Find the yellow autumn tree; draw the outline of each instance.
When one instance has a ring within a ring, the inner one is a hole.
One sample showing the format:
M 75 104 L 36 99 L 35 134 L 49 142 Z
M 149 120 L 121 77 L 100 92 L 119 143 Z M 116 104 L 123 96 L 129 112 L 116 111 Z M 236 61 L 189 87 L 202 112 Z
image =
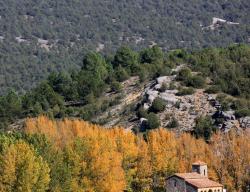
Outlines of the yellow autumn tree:
M 139 152 L 137 158 L 136 172 L 134 180 L 132 182 L 132 187 L 133 191 L 142 192 L 152 192 L 152 185 L 153 181 L 152 176 L 153 175 L 152 170 L 152 165 L 151 158 L 149 152 L 147 143 L 144 140 L 140 139 L 142 140 L 138 141 Z
M 211 149 L 214 155 L 212 159 L 212 167 L 215 171 L 220 182 L 226 186 L 229 191 L 235 190 L 241 192 L 242 187 L 245 176 L 247 175 L 250 163 L 250 144 L 249 140 L 250 136 L 247 132 L 238 132 L 233 130 L 226 134 L 220 133 L 212 137 Z
M 72 178 L 70 187 L 72 191 L 86 191 L 90 192 L 94 191 L 103 192 L 117 192 L 125 190 L 125 181 L 124 172 L 122 168 L 122 159 L 120 154 L 116 151 L 115 144 L 106 137 L 101 137 L 97 135 L 96 137 L 87 137 L 79 138 L 75 143 L 70 145 L 66 147 L 67 161 L 70 166 Z
M 179 135 L 177 139 L 177 149 L 178 167 L 178 171 L 181 172 L 186 172 L 190 171 L 190 170 L 192 163 L 198 160 L 202 160 L 206 162 L 207 152 L 207 144 L 201 139 L 196 139 L 191 135 L 186 133 L 182 133 L 184 134 Z
M 58 147 L 63 148 L 67 145 L 67 148 L 71 147 L 73 152 L 68 156 L 71 161 L 74 173 L 71 185 L 74 189 L 73 191 L 82 191 L 115 192 L 124 191 L 126 183 L 124 174 L 123 163 L 125 168 L 130 160 L 134 155 L 134 152 L 129 151 L 130 146 L 126 146 L 125 135 L 127 135 L 127 139 L 131 139 L 132 143 L 135 138 L 133 134 L 120 133 L 124 135 L 119 136 L 119 129 L 115 129 L 112 131 L 103 129 L 99 126 L 87 122 L 74 119 L 74 120 L 67 119 L 58 121 L 54 121 L 47 118 L 47 117 L 42 116 L 35 119 L 27 119 L 25 130 L 28 133 L 39 133 L 47 135 Z M 83 145 L 79 150 L 75 150 L 76 145 L 75 141 L 78 137 L 78 144 Z M 67 152 L 70 152 L 69 148 Z
M 127 186 L 127 190 L 130 190 L 131 184 L 132 181 L 135 176 L 136 170 L 136 166 L 138 154 L 137 138 L 132 132 L 128 131 L 124 131 L 124 129 L 120 128 L 114 128 L 109 131 L 110 137 L 114 140 L 116 144 L 117 152 L 121 154 L 122 160 L 122 167 L 125 172 Z
M 151 158 L 153 175 L 153 187 L 159 188 L 163 188 L 165 185 L 165 180 L 166 176 L 168 176 L 176 172 L 177 168 L 176 147 L 176 140 L 175 135 L 173 132 L 164 130 L 165 129 L 158 129 L 154 131 L 151 131 L 148 135 L 147 139 L 150 157 Z
M 44 162 L 42 158 L 36 156 L 34 150 L 27 144 L 21 141 L 12 144 L 6 149 L 5 149 L 3 153 L 0 157 L 0 192 L 24 192 L 22 191 L 30 192 L 43 192 L 48 189 L 48 185 L 50 181 L 50 177 L 49 174 L 50 170 L 46 162 Z
M 65 186 L 68 186 L 67 190 L 71 191 L 104 192 L 117 192 L 125 190 L 130 191 L 147 192 L 164 190 L 165 180 L 166 177 L 176 172 L 187 172 L 191 171 L 191 166 L 193 162 L 199 160 L 204 161 L 208 164 L 209 170 L 208 174 L 211 179 L 218 181 L 225 185 L 229 192 L 237 191 L 242 192 L 249 178 L 250 152 L 250 144 L 249 140 L 250 136 L 247 132 L 233 132 L 213 135 L 210 142 L 208 143 L 201 139 L 197 139 L 188 133 L 175 134 L 175 133 L 165 129 L 158 129 L 150 131 L 146 134 L 145 140 L 122 128 L 111 128 L 107 129 L 87 122 L 75 119 L 51 120 L 43 116 L 37 118 L 27 119 L 25 129 L 26 133 L 33 134 L 39 133 L 47 136 L 58 149 L 63 151 L 64 161 L 70 171 L 68 180 Z

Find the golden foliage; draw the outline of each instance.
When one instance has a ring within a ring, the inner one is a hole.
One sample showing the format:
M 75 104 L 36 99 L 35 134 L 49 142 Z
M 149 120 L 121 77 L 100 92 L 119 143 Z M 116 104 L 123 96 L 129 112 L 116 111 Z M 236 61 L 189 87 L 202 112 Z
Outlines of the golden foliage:
M 209 177 L 220 182 L 226 186 L 229 191 L 241 191 L 244 178 L 247 174 L 247 168 L 250 164 L 250 149 L 249 134 L 237 133 L 233 131 L 227 134 L 217 134 L 213 136 L 209 144 L 202 139 L 197 140 L 189 134 L 185 133 L 178 136 L 174 133 L 165 129 L 159 129 L 148 132 L 146 142 L 129 131 L 119 128 L 105 129 L 100 126 L 91 124 L 83 121 L 66 119 L 61 121 L 53 121 L 43 116 L 36 119 L 26 119 L 26 133 L 41 133 L 46 135 L 59 147 L 67 149 L 72 167 L 75 172 L 75 176 L 72 180 L 71 184 L 73 191 L 85 191 L 118 192 L 126 189 L 131 191 L 146 192 L 152 191 L 155 187 L 160 188 L 164 188 L 164 179 L 175 172 L 186 172 L 190 171 L 192 162 L 199 160 L 207 162 L 209 169 Z
M 17 143 L 10 145 L 3 153 L 0 157 L 0 192 L 10 192 L 14 191 L 17 192 L 21 192 L 25 191 L 29 192 L 33 191 L 38 192 L 42 192 L 47 190 L 50 179 L 49 174 L 50 169 L 47 164 L 43 161 L 41 157 L 36 157 L 34 152 L 29 145 L 23 142 L 17 142 Z

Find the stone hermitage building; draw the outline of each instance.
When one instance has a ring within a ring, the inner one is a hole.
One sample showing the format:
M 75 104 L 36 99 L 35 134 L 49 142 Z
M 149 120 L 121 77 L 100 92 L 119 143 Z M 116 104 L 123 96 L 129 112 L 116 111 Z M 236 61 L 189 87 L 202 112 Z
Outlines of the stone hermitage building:
M 190 173 L 177 173 L 171 176 L 166 179 L 166 192 L 225 192 L 225 191 L 222 184 L 216 182 L 209 179 L 208 178 L 208 171 L 207 164 L 203 162 L 199 161 L 192 164 L 192 172 Z

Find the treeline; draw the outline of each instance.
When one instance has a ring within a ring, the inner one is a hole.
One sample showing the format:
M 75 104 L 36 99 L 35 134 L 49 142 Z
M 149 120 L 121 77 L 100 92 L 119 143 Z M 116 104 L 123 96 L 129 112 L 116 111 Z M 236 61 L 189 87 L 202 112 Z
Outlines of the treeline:
M 73 116 L 82 118 L 86 120 L 90 120 L 94 116 L 118 102 L 119 98 L 111 101 L 107 98 L 97 100 L 103 93 L 108 91 L 113 92 L 118 92 L 123 90 L 120 82 L 127 80 L 131 76 L 139 76 L 141 82 L 160 75 L 167 75 L 171 73 L 171 65 L 165 62 L 164 55 L 162 51 L 159 47 L 155 46 L 152 48 L 148 48 L 140 52 L 136 52 L 127 47 L 121 47 L 113 57 L 104 57 L 95 52 L 91 52 L 85 55 L 80 70 L 66 73 L 51 73 L 47 79 L 47 80 L 41 83 L 35 88 L 20 97 L 14 91 L 10 91 L 7 95 L 0 98 L 0 118 L 1 120 L 0 127 L 3 128 L 10 122 L 18 118 L 29 116 L 35 116 L 45 113 L 51 117 L 61 118 L 67 116 Z M 76 107 L 74 106 L 80 104 Z
M 51 1 L 49 0 L 40 1 L 34 0 L 14 0 L 0 2 L 0 93 L 6 93 L 8 89 L 13 87 L 20 92 L 24 92 L 34 87 L 42 80 L 44 80 L 51 71 L 59 72 L 68 70 L 81 65 L 80 59 L 83 52 L 87 54 L 87 50 L 95 50 L 98 46 L 101 51 L 106 53 L 110 53 L 114 51 L 124 43 L 134 48 L 139 49 L 156 43 L 166 50 L 181 48 L 195 49 L 205 47 L 226 46 L 232 43 L 248 43 L 249 33 L 249 17 L 250 9 L 248 0 L 214 1 L 200 1 L 190 0 L 188 4 L 185 0 L 175 1 L 148 0 L 140 1 L 108 0 L 104 2 L 97 0 L 74 1 L 60 0 Z M 213 17 L 218 17 L 229 21 L 241 23 L 238 25 L 233 25 L 223 24 L 214 30 L 202 29 L 211 24 Z
M 177 75 L 177 80 L 181 81 L 182 85 L 189 87 L 191 88 L 186 89 L 181 89 L 180 94 L 193 94 L 193 88 L 205 88 L 207 93 L 213 93 L 218 94 L 217 98 L 222 105 L 222 110 L 235 110 L 237 117 L 250 116 L 250 61 L 250 47 L 247 45 L 233 45 L 226 48 L 210 48 L 188 54 L 185 52 L 181 52 L 181 56 L 188 67 L 186 67 L 180 70 Z M 197 72 L 194 75 L 193 72 Z
M 205 49 L 198 52 L 192 53 L 188 59 L 188 62 L 192 70 L 200 72 L 202 76 L 209 77 L 211 81 L 208 86 L 206 91 L 209 93 L 226 93 L 224 94 L 219 94 L 218 98 L 222 105 L 222 110 L 227 110 L 232 109 L 236 111 L 236 117 L 249 116 L 250 114 L 250 47 L 246 45 L 236 45 L 225 48 L 221 48 Z M 204 84 L 200 79 L 195 79 L 198 84 Z
M 171 75 L 175 74 L 172 69 L 184 63 L 186 67 L 180 70 L 177 75 L 177 80 L 181 82 L 181 87 L 162 87 L 161 90 L 170 89 L 179 89 L 179 95 L 192 94 L 196 88 L 204 88 L 209 93 L 217 93 L 219 102 L 220 100 L 223 110 L 227 110 L 232 109 L 236 111 L 236 117 L 250 116 L 249 86 L 250 84 L 250 47 L 247 45 L 234 45 L 226 48 L 211 48 L 189 53 L 184 50 L 176 50 L 165 54 L 160 48 L 156 46 L 137 52 L 127 47 L 122 47 L 118 49 L 114 56 L 108 56 L 104 57 L 95 52 L 91 52 L 85 55 L 80 70 L 66 73 L 51 73 L 47 79 L 35 88 L 23 95 L 18 95 L 13 90 L 4 96 L 0 97 L 0 128 L 6 128 L 9 123 L 13 122 L 17 119 L 37 116 L 41 114 L 45 114 L 51 117 L 61 118 L 66 117 L 76 117 L 91 121 L 92 118 L 106 110 L 111 106 L 116 105 L 122 98 L 122 82 L 132 76 L 139 76 L 141 83 L 159 76 Z M 140 107 L 136 108 L 138 117 L 147 116 L 151 120 L 150 128 L 157 128 L 160 124 L 155 114 L 164 109 L 164 104 L 160 101 L 156 100 L 153 104 L 149 115 L 146 111 L 141 111 Z M 106 98 L 102 96 L 108 92 L 114 92 L 118 93 L 116 98 Z M 172 127 L 177 124 L 173 121 Z
M 122 128 L 103 129 L 102 127 L 78 120 L 72 120 L 66 119 L 59 121 L 54 121 L 42 116 L 35 119 L 27 119 L 24 133 L 0 134 L 0 190 L 6 192 L 17 191 L 85 191 L 108 192 L 130 191 L 131 192 L 159 192 L 164 191 L 164 182 L 166 177 L 176 172 L 183 172 L 190 171 L 192 162 L 198 160 L 202 160 L 208 163 L 209 169 L 209 177 L 225 185 L 229 192 L 235 191 L 244 192 L 248 191 L 250 186 L 250 154 L 249 133 L 237 133 L 233 130 L 226 134 L 217 134 L 213 136 L 210 143 L 195 139 L 189 134 L 184 133 L 177 136 L 175 133 L 162 129 L 151 131 L 143 138 L 135 135 L 129 131 Z

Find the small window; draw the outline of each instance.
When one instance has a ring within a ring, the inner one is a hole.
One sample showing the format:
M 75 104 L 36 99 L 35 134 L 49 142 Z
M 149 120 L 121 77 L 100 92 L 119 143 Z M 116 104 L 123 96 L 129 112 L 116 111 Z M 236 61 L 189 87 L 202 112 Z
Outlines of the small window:
M 177 180 L 174 180 L 174 187 L 177 187 Z
M 206 170 L 204 170 L 204 177 L 206 174 Z

